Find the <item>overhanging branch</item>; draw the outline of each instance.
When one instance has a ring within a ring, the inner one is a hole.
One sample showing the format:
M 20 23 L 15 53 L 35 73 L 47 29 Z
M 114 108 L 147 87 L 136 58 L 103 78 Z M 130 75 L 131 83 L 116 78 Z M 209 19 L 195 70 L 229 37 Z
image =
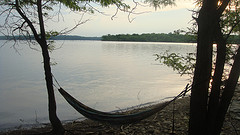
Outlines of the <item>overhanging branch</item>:
M 36 40 L 39 41 L 40 39 L 38 36 L 38 34 L 35 28 L 32 23 L 24 14 L 20 8 L 19 3 L 19 1 L 17 0 L 14 1 L 16 2 L 14 6 L 15 6 L 17 11 L 21 17 L 25 20 L 32 31 Z
M 226 38 L 227 40 L 230 36 L 230 35 L 234 29 L 239 23 L 240 25 L 240 20 L 238 20 L 232 27 L 228 34 L 227 34 Z
M 222 3 L 218 9 L 218 15 L 221 16 L 224 11 L 229 3 L 231 1 L 229 0 L 223 0 Z
M 119 10 L 123 12 L 129 13 L 128 14 L 128 21 L 131 22 L 129 23 L 134 22 L 132 21 L 136 19 L 134 18 L 131 19 L 131 15 L 134 14 L 139 14 L 150 13 L 151 11 L 138 12 L 134 12 L 140 4 L 140 6 L 144 6 L 138 2 L 134 0 L 132 0 L 135 5 L 131 10 L 128 10 L 125 8 L 122 9 L 120 6 L 116 5 L 117 7 L 116 11 L 114 15 L 112 15 L 111 20 L 113 20 L 113 18 L 117 15 Z

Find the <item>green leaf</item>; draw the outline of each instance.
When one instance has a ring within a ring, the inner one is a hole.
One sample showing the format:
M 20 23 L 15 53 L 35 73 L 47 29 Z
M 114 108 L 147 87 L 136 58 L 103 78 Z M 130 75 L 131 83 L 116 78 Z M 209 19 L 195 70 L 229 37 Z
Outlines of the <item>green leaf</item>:
M 145 0 L 144 3 L 147 3 L 151 5 L 149 6 L 153 6 L 156 10 L 158 8 L 162 8 L 168 6 L 175 6 L 176 5 L 175 0 Z

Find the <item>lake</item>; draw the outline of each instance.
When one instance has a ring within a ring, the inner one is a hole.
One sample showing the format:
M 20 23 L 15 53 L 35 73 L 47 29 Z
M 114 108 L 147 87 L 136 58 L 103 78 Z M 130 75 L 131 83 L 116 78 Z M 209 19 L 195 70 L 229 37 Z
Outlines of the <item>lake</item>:
M 85 104 L 93 108 L 103 111 L 111 111 L 130 107 L 149 102 L 160 101 L 168 97 L 174 96 L 181 92 L 189 81 L 189 76 L 181 76 L 168 67 L 159 63 L 154 55 L 167 51 L 183 54 L 196 51 L 196 45 L 184 43 L 163 43 L 141 42 L 114 42 L 92 41 L 56 41 L 55 44 L 56 49 L 50 54 L 52 63 L 58 63 L 52 66 L 52 72 L 62 87 L 72 95 Z M 0 130 L 5 130 L 9 128 L 18 127 L 42 123 L 48 123 L 48 112 L 47 93 L 45 84 L 43 66 L 41 53 L 38 46 L 34 46 L 24 43 L 20 43 L 12 48 L 13 42 L 9 42 L 0 48 L 0 126 Z M 57 112 L 59 117 L 62 121 L 79 119 L 77 118 L 84 118 L 70 106 L 57 91 L 55 91 L 57 106 Z M 0 41 L 1 45 L 6 41 Z

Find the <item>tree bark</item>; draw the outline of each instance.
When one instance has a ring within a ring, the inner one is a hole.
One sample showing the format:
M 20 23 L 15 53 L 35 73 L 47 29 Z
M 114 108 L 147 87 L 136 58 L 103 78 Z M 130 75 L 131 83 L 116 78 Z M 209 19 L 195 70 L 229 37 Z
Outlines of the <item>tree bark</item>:
M 217 117 L 216 115 L 218 111 L 219 104 L 220 98 L 220 91 L 222 83 L 222 79 L 224 68 L 226 52 L 226 40 L 225 40 L 221 31 L 220 25 L 219 22 L 216 31 L 216 35 L 217 51 L 216 62 L 215 66 L 214 75 L 212 81 L 212 86 L 210 94 L 208 106 L 207 123 L 208 133 L 209 135 L 213 135 L 214 134 L 216 118 Z
M 218 110 L 216 121 L 215 128 L 214 126 L 215 132 L 215 134 L 220 134 L 223 124 L 225 117 L 226 114 L 231 101 L 234 94 L 237 83 L 239 78 L 240 72 L 240 47 L 239 47 L 236 55 L 235 56 L 233 66 L 232 66 L 228 80 L 227 79 L 226 84 L 223 92 L 222 95 L 220 102 L 220 106 Z
M 41 46 L 43 59 L 45 75 L 46 84 L 47 88 L 48 96 L 48 101 L 49 119 L 50 120 L 52 127 L 52 133 L 55 134 L 59 135 L 63 135 L 65 131 L 62 125 L 60 120 L 58 118 L 56 112 L 56 104 L 53 86 L 52 74 L 51 71 L 50 60 L 46 38 L 45 33 L 44 23 L 42 11 L 42 2 L 41 0 L 37 0 L 38 14 L 39 23 L 40 31 L 40 36 L 30 20 L 28 18 L 21 10 L 19 5 L 19 1 L 17 0 L 15 0 L 15 5 L 16 9 L 19 14 L 28 24 L 28 25 L 33 33 L 35 39 L 39 44 Z
M 43 60 L 44 66 L 45 76 L 46 84 L 47 88 L 49 105 L 48 104 L 49 114 L 49 119 L 52 125 L 52 130 L 53 134 L 62 135 L 63 135 L 65 131 L 62 125 L 60 120 L 58 118 L 56 112 L 56 104 L 55 97 L 54 93 L 52 76 L 50 63 L 50 59 L 46 37 L 44 23 L 42 11 L 42 5 L 41 0 L 37 0 L 38 12 L 39 23 L 40 29 L 40 35 L 41 37 L 39 41 L 37 42 L 40 44 L 42 51 Z
M 190 109 L 189 132 L 190 135 L 218 135 L 220 134 L 224 119 L 231 100 L 239 77 L 240 69 L 240 49 L 235 57 L 234 62 L 229 77 L 227 81 L 221 97 L 220 96 L 221 81 L 224 69 L 225 60 L 226 52 L 226 39 L 224 39 L 220 24 L 220 17 L 230 0 L 225 0 L 219 8 L 216 0 L 203 0 L 203 5 L 199 13 L 197 20 L 198 27 L 197 54 L 197 58 L 193 81 L 193 85 L 190 102 Z M 211 77 L 212 59 L 212 46 L 215 40 L 217 44 L 217 52 L 216 63 L 214 73 L 212 80 L 212 87 L 209 86 Z
M 216 22 L 215 9 L 211 6 L 216 5 L 216 4 L 214 0 L 208 1 L 205 0 L 201 9 L 199 12 L 199 15 L 197 19 L 198 28 L 197 49 L 197 55 L 195 71 L 194 72 L 193 85 L 191 93 L 190 104 L 190 109 L 189 130 L 189 134 L 192 135 L 203 135 L 207 134 L 207 111 L 208 97 L 209 83 L 211 78 L 212 66 L 212 47 L 214 39 L 215 26 Z
M 65 131 L 62 125 L 60 120 L 58 118 L 56 112 L 56 105 L 54 92 L 53 85 L 52 75 L 51 71 L 50 60 L 49 54 L 46 42 L 44 41 L 43 40 L 41 44 L 42 52 L 42 53 L 44 64 L 45 77 L 47 89 L 48 95 L 48 99 L 49 119 L 51 123 L 52 127 L 52 130 L 53 134 L 62 135 L 63 135 Z

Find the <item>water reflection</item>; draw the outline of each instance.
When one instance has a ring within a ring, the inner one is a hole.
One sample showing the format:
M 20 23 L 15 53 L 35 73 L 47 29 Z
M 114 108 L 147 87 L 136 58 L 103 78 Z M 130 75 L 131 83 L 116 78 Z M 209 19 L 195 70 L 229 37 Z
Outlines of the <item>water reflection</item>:
M 80 101 L 94 108 L 104 111 L 111 111 L 120 108 L 124 108 L 147 102 L 160 100 L 166 97 L 175 95 L 183 89 L 187 82 L 186 77 L 181 77 L 169 68 L 156 62 L 153 54 L 164 52 L 168 49 L 170 52 L 183 53 L 195 51 L 195 46 L 191 44 L 147 43 L 123 42 L 80 41 L 65 41 L 61 49 L 56 50 L 51 54 L 52 60 L 58 63 L 56 66 L 53 66 L 53 72 L 63 88 L 65 89 Z M 48 122 L 47 101 L 47 95 L 43 73 L 41 53 L 32 50 L 26 46 L 22 46 L 21 55 L 16 54 L 11 48 L 0 48 L 0 109 L 0 129 L 8 126 L 5 125 L 35 123 L 36 117 L 39 122 Z M 75 110 L 68 105 L 61 95 L 56 91 L 56 96 L 59 119 L 64 120 L 75 119 L 81 117 Z M 63 41 L 56 41 L 56 46 L 61 46 Z

